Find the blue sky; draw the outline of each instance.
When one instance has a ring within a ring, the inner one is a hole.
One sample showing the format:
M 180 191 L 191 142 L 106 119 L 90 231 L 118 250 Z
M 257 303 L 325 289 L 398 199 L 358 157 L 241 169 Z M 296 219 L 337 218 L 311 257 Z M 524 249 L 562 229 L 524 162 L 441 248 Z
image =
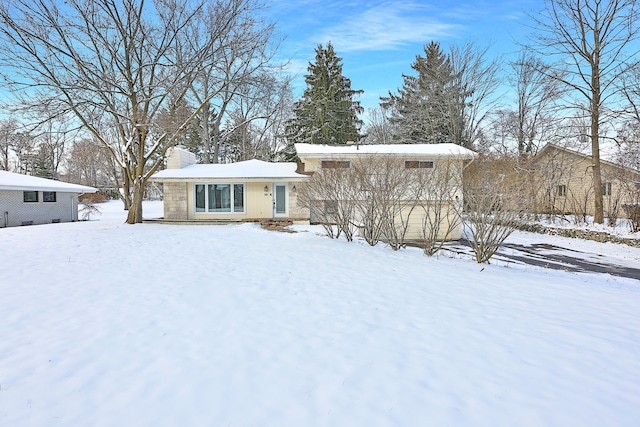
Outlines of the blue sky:
M 450 45 L 461 45 L 470 40 L 483 47 L 491 45 L 489 53 L 492 57 L 504 56 L 505 61 L 519 52 L 516 40 L 524 42 L 529 31 L 527 12 L 534 13 L 542 8 L 543 0 L 480 0 L 476 1 L 410 0 L 370 1 L 346 0 L 271 0 L 267 16 L 276 22 L 278 31 L 285 37 L 280 54 L 290 61 L 289 70 L 297 75 L 295 82 L 295 93 L 298 97 L 304 89 L 304 76 L 308 62 L 314 60 L 314 49 L 320 43 L 325 44 L 331 40 L 338 55 L 343 58 L 343 74 L 351 79 L 353 89 L 362 89 L 365 93 L 359 98 L 365 109 L 379 105 L 379 97 L 402 86 L 402 73 L 412 73 L 410 66 L 416 55 L 425 53 L 422 48 L 432 40 L 439 41 L 445 50 Z

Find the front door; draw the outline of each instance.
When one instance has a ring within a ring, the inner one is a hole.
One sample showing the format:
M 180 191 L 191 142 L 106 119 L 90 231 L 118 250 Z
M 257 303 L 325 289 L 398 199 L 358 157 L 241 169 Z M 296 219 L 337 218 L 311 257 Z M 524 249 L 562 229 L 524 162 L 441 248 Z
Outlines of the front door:
M 274 218 L 281 217 L 287 217 L 287 183 L 273 183 L 273 214 Z

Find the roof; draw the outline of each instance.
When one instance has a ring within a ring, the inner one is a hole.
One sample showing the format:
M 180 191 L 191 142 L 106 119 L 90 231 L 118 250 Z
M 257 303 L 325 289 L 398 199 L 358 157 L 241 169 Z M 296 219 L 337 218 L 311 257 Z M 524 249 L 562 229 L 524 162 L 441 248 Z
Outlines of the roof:
M 206 179 L 308 179 L 307 175 L 296 173 L 297 163 L 272 163 L 254 159 L 230 164 L 196 164 L 177 169 L 166 169 L 156 173 L 150 179 L 155 181 L 176 180 Z
M 43 178 L 5 171 L 0 171 L 0 190 L 35 191 L 52 191 L 59 192 L 82 193 L 95 193 L 98 189 L 91 187 L 74 184 Z
M 554 149 L 585 158 L 591 158 L 591 144 L 575 144 L 566 146 L 556 145 L 558 144 L 548 143 L 536 154 L 535 159 L 541 158 L 543 154 L 552 149 Z M 640 171 L 629 165 L 621 164 L 619 160 L 622 154 L 619 149 L 611 144 L 603 144 L 600 148 L 600 159 L 601 163 L 620 168 L 624 168 L 634 172 L 640 172 Z
M 332 156 L 343 156 L 352 157 L 362 155 L 380 154 L 394 156 L 412 156 L 429 157 L 433 158 L 438 157 L 453 157 L 465 159 L 473 159 L 477 154 L 470 150 L 459 145 L 450 143 L 434 144 L 368 144 L 360 145 L 356 144 L 346 145 L 330 145 L 299 143 L 295 143 L 295 148 L 299 157 L 304 157 L 308 158 Z

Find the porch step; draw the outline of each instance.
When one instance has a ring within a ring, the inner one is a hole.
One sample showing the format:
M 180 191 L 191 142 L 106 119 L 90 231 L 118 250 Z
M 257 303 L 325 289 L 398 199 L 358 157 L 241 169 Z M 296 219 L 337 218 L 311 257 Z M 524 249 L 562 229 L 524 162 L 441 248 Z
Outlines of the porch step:
M 293 221 L 289 220 L 267 219 L 260 221 L 261 227 L 268 230 L 277 231 L 288 232 L 292 233 L 295 231 L 286 228 L 293 224 Z

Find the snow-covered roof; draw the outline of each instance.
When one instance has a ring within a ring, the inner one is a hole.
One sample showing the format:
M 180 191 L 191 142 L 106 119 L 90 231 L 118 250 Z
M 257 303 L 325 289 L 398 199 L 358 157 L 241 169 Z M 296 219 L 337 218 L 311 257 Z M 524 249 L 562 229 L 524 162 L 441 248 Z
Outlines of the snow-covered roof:
M 151 179 L 155 181 L 199 179 L 291 179 L 300 178 L 305 179 L 309 176 L 296 173 L 297 163 L 272 163 L 254 159 L 230 164 L 196 164 L 177 169 L 165 169 L 153 175 Z
M 295 143 L 295 148 L 299 157 L 304 158 L 309 158 L 331 156 L 350 156 L 380 154 L 384 155 L 401 156 L 440 157 L 455 157 L 465 159 L 471 159 L 475 157 L 476 153 L 459 145 L 450 143 L 436 144 L 369 144 L 361 145 L 357 144 L 345 145 L 328 145 L 301 143 Z
M 0 171 L 0 190 L 35 191 L 51 191 L 60 192 L 83 193 L 94 193 L 98 190 L 96 188 L 74 184 L 38 177 L 31 176 L 5 171 Z

